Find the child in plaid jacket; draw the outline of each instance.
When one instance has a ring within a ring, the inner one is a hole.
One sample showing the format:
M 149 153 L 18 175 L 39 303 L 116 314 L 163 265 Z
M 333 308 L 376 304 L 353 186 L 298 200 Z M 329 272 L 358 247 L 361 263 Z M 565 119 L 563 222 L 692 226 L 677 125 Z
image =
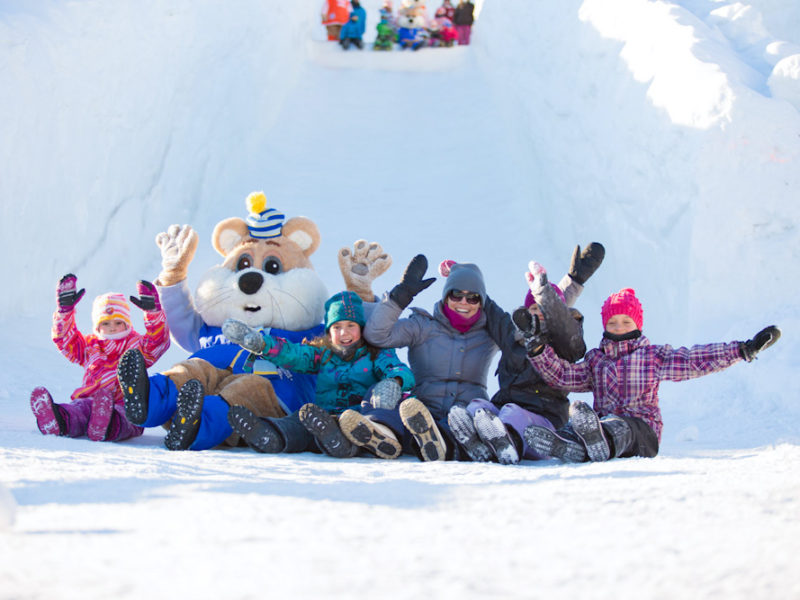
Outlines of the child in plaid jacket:
M 534 324 L 518 314 L 515 321 L 524 333 L 530 361 L 548 384 L 559 389 L 578 392 L 593 392 L 594 410 L 583 402 L 574 402 L 570 408 L 569 424 L 558 432 L 542 427 L 531 427 L 525 430 L 526 441 L 536 450 L 569 462 L 602 461 L 616 457 L 655 456 L 658 452 L 663 424 L 658 399 L 660 381 L 681 381 L 717 372 L 743 360 L 751 362 L 757 353 L 773 344 L 780 336 L 780 330 L 774 326 L 767 327 L 746 342 L 715 343 L 677 348 L 666 345 L 653 345 L 642 333 L 643 309 L 633 289 L 627 288 L 610 296 L 604 303 L 601 311 L 604 333 L 600 347 L 589 351 L 582 362 L 572 364 L 558 357 L 551 348 L 543 344 Z M 534 298 L 547 284 L 546 272 L 538 263 L 531 263 L 528 278 Z

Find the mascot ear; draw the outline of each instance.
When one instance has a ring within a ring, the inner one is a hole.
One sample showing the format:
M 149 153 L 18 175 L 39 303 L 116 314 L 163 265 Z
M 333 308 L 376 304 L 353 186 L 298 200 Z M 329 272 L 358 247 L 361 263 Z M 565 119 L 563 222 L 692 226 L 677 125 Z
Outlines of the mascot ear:
M 249 237 L 249 231 L 245 221 L 237 217 L 233 217 L 222 221 L 217 224 L 212 234 L 212 244 L 215 250 L 225 258 L 244 238 Z
M 314 222 L 305 217 L 295 217 L 288 220 L 282 227 L 282 236 L 289 239 L 299 246 L 307 258 L 317 250 L 320 243 L 320 235 L 317 227 Z

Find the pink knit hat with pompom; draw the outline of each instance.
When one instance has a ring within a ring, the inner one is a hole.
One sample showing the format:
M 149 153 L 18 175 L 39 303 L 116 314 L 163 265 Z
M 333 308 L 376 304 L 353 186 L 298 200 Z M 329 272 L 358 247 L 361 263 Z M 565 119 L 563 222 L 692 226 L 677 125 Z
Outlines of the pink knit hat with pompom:
M 601 312 L 603 327 L 605 328 L 608 321 L 613 315 L 623 314 L 632 318 L 639 330 L 642 330 L 643 320 L 643 308 L 633 289 L 629 288 L 625 288 L 616 293 L 612 294 L 607 298 L 602 307 Z

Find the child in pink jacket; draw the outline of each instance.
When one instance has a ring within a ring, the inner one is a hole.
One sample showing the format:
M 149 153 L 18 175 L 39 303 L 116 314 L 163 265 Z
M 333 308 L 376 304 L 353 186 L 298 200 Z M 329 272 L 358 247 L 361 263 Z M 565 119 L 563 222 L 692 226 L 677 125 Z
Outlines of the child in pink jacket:
M 524 436 L 529 445 L 539 452 L 569 462 L 604 461 L 610 458 L 635 456 L 652 457 L 658 453 L 662 430 L 662 421 L 658 398 L 658 389 L 662 380 L 681 381 L 720 371 L 742 360 L 749 362 L 761 351 L 773 344 L 780 336 L 780 330 L 774 326 L 767 327 L 745 342 L 715 343 L 675 349 L 668 345 L 653 345 L 642 333 L 643 309 L 633 290 L 628 288 L 611 295 L 604 303 L 601 311 L 604 333 L 600 347 L 589 351 L 580 363 L 571 363 L 558 357 L 550 347 L 543 344 L 536 331 L 536 324 L 522 314 L 515 313 L 514 320 L 525 336 L 529 359 L 534 367 L 549 385 L 568 391 L 583 392 L 592 391 L 594 396 L 594 410 L 581 401 L 571 404 L 569 424 L 558 432 L 542 427 L 533 426 L 525 429 Z M 531 262 L 528 279 L 535 299 L 547 284 L 546 274 L 540 265 Z
M 69 360 L 85 368 L 82 385 L 72 393 L 70 403 L 56 404 L 46 388 L 38 387 L 31 393 L 30 402 L 39 430 L 44 434 L 78 437 L 86 435 L 93 441 L 118 441 L 142 435 L 143 428 L 131 424 L 125 416 L 123 395 L 117 381 L 116 369 L 120 358 L 125 351 L 136 347 L 143 353 L 147 366 L 152 365 L 169 347 L 169 332 L 156 288 L 149 282 L 139 280 L 137 287 L 138 297 L 131 296 L 130 300 L 144 311 L 146 334 L 142 335 L 133 330 L 130 317 L 130 307 L 122 294 L 109 293 L 96 297 L 92 308 L 93 334 L 85 336 L 78 330 L 75 321 L 75 306 L 85 293 L 84 289 L 77 291 L 77 278 L 71 273 L 61 278 L 57 290 L 58 309 L 53 316 L 52 339 L 63 355 Z

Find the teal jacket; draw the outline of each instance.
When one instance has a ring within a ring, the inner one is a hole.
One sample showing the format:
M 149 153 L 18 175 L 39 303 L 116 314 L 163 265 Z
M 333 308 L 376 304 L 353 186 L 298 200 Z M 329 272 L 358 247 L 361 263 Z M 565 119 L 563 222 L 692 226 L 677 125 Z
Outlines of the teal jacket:
M 292 343 L 283 338 L 265 336 L 266 346 L 261 355 L 277 365 L 298 373 L 317 373 L 316 404 L 333 414 L 338 414 L 351 407 L 358 406 L 371 387 L 381 380 L 398 377 L 402 380 L 401 390 L 408 391 L 414 387 L 415 380 L 410 368 L 398 358 L 394 349 L 381 349 L 373 361 L 366 346 L 361 346 L 350 360 L 345 360 L 328 349 L 305 344 Z

